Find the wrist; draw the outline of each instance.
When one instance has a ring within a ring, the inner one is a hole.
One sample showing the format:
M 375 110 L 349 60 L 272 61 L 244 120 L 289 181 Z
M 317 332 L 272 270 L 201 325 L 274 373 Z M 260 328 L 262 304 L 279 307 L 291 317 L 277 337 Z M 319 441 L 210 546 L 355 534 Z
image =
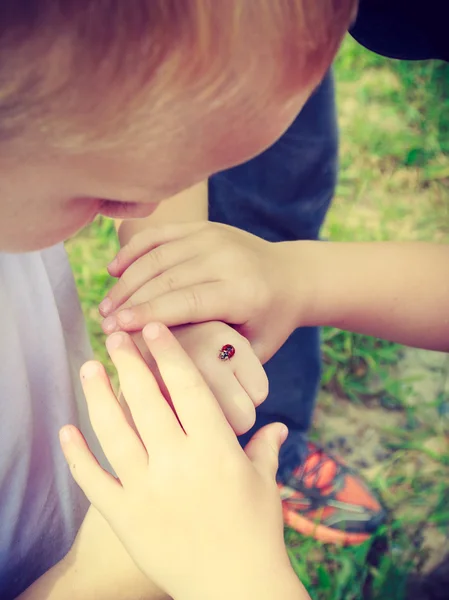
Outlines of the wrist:
M 299 241 L 283 242 L 278 244 L 278 250 L 281 255 L 282 271 L 282 288 L 285 301 L 285 310 L 293 316 L 294 328 L 320 325 L 324 317 L 322 313 L 324 307 L 320 300 L 324 289 L 325 269 L 328 253 L 327 242 L 303 240 Z
M 308 594 L 289 563 L 281 566 L 270 564 L 271 567 L 255 572 L 243 566 L 244 571 L 235 576 L 226 573 L 226 579 L 203 580 L 200 590 L 196 590 L 192 595 L 185 594 L 174 596 L 175 600 L 219 600 L 264 600 L 311 600 Z

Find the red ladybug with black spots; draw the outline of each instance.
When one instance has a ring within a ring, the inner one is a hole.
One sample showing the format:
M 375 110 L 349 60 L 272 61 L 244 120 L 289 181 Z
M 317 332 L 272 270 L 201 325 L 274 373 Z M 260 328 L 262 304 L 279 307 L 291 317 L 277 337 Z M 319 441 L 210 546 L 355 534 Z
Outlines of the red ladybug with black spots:
M 219 358 L 222 360 L 230 360 L 235 354 L 235 349 L 232 345 L 228 344 L 227 344 L 222 347 L 222 348 L 219 354 Z

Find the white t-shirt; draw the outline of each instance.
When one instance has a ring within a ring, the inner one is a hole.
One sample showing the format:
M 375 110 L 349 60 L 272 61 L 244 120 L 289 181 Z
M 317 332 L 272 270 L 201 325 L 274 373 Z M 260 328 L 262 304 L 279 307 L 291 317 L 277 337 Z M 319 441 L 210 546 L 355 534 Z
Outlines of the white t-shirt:
M 0 254 L 0 599 L 7 600 L 14 598 L 61 558 L 70 547 L 87 509 L 87 501 L 72 479 L 59 446 L 58 431 L 62 425 L 70 423 L 83 426 L 83 432 L 90 438 L 86 425 L 87 413 L 78 375 L 81 364 L 91 357 L 91 350 L 69 263 L 63 245 L 57 246 L 43 251 L 23 254 Z

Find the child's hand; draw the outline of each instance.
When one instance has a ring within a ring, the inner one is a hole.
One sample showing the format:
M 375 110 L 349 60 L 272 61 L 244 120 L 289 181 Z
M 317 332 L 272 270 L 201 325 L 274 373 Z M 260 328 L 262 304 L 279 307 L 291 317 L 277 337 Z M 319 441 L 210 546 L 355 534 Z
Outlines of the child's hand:
M 259 406 L 266 398 L 268 394 L 268 379 L 264 369 L 247 339 L 225 323 L 214 321 L 210 322 L 176 327 L 172 331 L 199 371 L 221 408 L 226 418 L 236 434 L 241 435 L 250 430 L 255 421 L 255 407 Z M 220 350 L 227 344 L 233 345 L 236 354 L 229 360 L 220 360 L 219 355 Z
M 61 431 L 62 447 L 73 476 L 94 506 L 102 513 L 139 567 L 166 592 L 179 600 L 235 598 L 301 598 L 303 592 L 294 579 L 283 542 L 283 525 L 280 500 L 275 480 L 279 449 L 287 433 L 283 425 L 273 424 L 259 431 L 243 452 L 213 395 L 190 359 L 170 332 L 162 325 L 149 324 L 142 333 L 171 397 L 176 416 L 160 391 L 155 379 L 128 335 L 118 332 L 108 339 L 107 347 L 119 374 L 120 384 L 138 431 L 138 436 L 128 423 L 101 364 L 93 361 L 84 365 L 81 375 L 92 424 L 104 451 L 119 479 L 114 478 L 99 466 L 78 430 L 71 425 Z
M 259 360 L 254 353 L 247 339 L 229 326 L 221 322 L 212 322 L 175 327 L 171 330 L 202 375 L 218 402 L 229 423 L 237 435 L 245 434 L 254 424 L 255 420 L 255 407 L 259 406 L 266 398 L 268 393 L 268 380 L 264 369 Z M 235 349 L 235 354 L 231 360 L 221 361 L 218 356 L 221 349 L 225 344 L 231 344 Z M 146 345 L 137 340 L 143 356 L 158 378 L 157 369 Z
M 102 314 L 107 317 L 102 325 L 107 334 L 117 330 L 136 331 L 152 320 L 161 321 L 170 326 L 214 320 L 218 320 L 238 326 L 238 330 L 249 340 L 260 360 L 264 362 L 270 358 L 298 325 L 299 305 L 308 302 L 306 265 L 301 264 L 301 278 L 297 272 L 300 266 L 292 264 L 289 243 L 271 243 L 246 232 L 229 226 L 207 222 L 159 226 L 136 235 L 128 245 L 123 247 L 109 268 L 111 274 L 120 278 L 100 307 Z M 297 294 L 298 280 L 304 281 L 304 288 Z

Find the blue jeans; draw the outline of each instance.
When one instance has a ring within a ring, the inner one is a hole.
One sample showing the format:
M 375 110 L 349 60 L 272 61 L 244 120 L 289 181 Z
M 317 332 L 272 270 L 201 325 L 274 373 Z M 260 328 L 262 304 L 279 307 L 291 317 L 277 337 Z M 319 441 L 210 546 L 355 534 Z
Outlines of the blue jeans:
M 248 162 L 213 176 L 209 184 L 209 220 L 234 226 L 271 241 L 306 239 L 319 239 L 320 229 L 334 193 L 338 166 L 338 136 L 333 79 L 330 72 L 290 127 L 276 143 L 264 152 Z M 285 423 L 290 428 L 290 435 L 281 452 L 278 478 L 285 479 L 304 459 L 307 452 L 306 435 L 310 426 L 321 372 L 319 330 L 315 328 L 300 328 L 295 331 L 277 353 L 265 366 L 270 384 L 268 399 L 258 408 L 255 428 L 240 439 L 243 446 L 257 429 L 271 422 L 278 421 Z

